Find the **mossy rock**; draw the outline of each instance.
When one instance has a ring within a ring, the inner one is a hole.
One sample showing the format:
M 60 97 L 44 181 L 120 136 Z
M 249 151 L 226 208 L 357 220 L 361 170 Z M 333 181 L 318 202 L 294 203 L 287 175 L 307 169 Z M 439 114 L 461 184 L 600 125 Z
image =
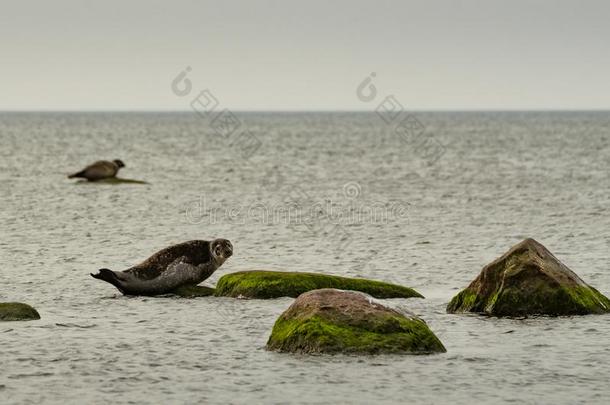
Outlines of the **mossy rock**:
M 172 291 L 172 294 L 184 297 L 190 298 L 211 296 L 215 294 L 215 289 L 211 287 L 203 286 L 182 286 Z
M 35 320 L 40 319 L 39 313 L 32 307 L 26 304 L 20 303 L 13 302 L 9 303 L 0 303 L 0 321 L 16 321 Z
M 483 268 L 478 277 L 465 289 L 453 298 L 446 308 L 448 313 L 471 312 L 495 316 L 548 315 L 552 316 L 571 315 L 598 314 L 610 312 L 610 300 L 594 288 L 589 286 L 542 245 L 533 239 L 526 239 L 512 248 L 504 255 Z
M 331 288 L 360 291 L 377 298 L 408 298 L 415 297 L 424 298 L 421 294 L 410 288 L 389 283 L 364 279 L 350 278 L 314 273 L 253 270 L 227 274 L 220 278 L 217 284 L 215 296 L 224 296 L 266 299 L 284 297 L 297 297 L 304 292 L 324 288 Z
M 294 302 L 276 321 L 266 346 L 268 350 L 297 353 L 349 353 L 372 354 L 389 353 L 424 354 L 447 351 L 443 345 L 423 320 L 412 314 L 404 314 L 380 304 L 369 295 L 359 292 L 330 289 L 319 289 L 302 294 Z
M 122 184 L 150 184 L 147 182 L 139 180 L 122 178 L 116 177 L 111 177 L 113 178 L 108 178 L 94 181 L 82 180 L 77 181 L 75 184 L 107 184 L 111 185 Z

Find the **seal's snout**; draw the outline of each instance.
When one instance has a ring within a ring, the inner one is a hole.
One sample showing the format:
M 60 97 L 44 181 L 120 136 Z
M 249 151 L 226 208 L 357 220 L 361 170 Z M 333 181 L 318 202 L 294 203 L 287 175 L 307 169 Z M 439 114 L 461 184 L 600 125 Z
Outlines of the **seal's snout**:
M 225 259 L 231 257 L 233 253 L 233 247 L 230 241 L 226 240 L 224 240 L 223 243 L 222 252 Z
M 227 258 L 232 256 L 233 252 L 233 248 L 231 244 L 229 242 L 227 246 L 225 246 L 224 252 L 224 256 Z

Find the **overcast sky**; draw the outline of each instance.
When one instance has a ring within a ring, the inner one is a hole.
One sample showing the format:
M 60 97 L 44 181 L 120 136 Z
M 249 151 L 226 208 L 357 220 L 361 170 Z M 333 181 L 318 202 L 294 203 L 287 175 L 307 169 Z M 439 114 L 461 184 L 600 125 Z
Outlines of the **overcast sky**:
M 407 109 L 610 109 L 610 1 L 456 1 L 329 1 L 154 1 L 148 0 L 126 1 L 0 1 L 0 110 L 188 110 L 190 101 L 200 90 L 209 89 L 223 106 L 237 110 L 369 110 L 386 95 L 393 95 Z M 193 70 L 187 75 L 193 90 L 183 97 L 173 93 L 170 82 L 188 65 Z M 377 99 L 368 103 L 355 96 L 358 85 L 373 71 Z

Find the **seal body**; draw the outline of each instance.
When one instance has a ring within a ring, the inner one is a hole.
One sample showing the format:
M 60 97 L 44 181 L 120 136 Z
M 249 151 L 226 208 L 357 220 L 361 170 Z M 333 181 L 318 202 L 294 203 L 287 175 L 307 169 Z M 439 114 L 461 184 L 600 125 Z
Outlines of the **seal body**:
M 69 175 L 68 178 L 84 178 L 90 181 L 96 181 L 104 179 L 116 177 L 117 174 L 120 169 L 121 168 L 126 166 L 121 160 L 118 159 L 111 161 L 100 160 L 95 162 L 84 169 L 76 173 Z
M 143 262 L 124 271 L 114 271 L 107 269 L 100 269 L 97 274 L 90 274 L 95 278 L 103 280 L 113 285 L 125 295 L 145 295 L 149 296 L 167 294 L 179 287 L 199 284 L 213 274 L 233 253 L 233 248 L 231 242 L 225 239 L 216 239 L 212 241 L 195 240 L 173 245 L 158 252 Z

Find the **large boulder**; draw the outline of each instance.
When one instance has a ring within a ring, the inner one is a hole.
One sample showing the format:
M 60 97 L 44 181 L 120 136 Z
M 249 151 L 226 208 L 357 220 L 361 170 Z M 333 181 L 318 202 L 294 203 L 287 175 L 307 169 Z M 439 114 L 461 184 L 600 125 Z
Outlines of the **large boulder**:
M 217 284 L 215 296 L 223 296 L 253 298 L 263 298 L 296 297 L 305 292 L 318 289 L 327 288 L 361 291 L 377 298 L 405 298 L 416 297 L 423 298 L 423 296 L 411 288 L 383 282 L 356 278 L 349 278 L 315 273 L 270 271 L 256 270 L 254 271 L 245 271 L 228 274 L 220 278 Z
M 26 304 L 13 302 L 8 303 L 0 303 L 0 321 L 12 321 L 35 320 L 40 319 L 40 316 L 36 310 L 32 307 Z
M 404 314 L 383 305 L 364 293 L 331 289 L 321 289 L 302 294 L 293 303 L 276 321 L 267 343 L 267 349 L 284 352 L 309 353 L 411 353 L 420 354 L 446 351 L 442 343 L 430 330 L 424 321 L 411 314 Z
M 496 316 L 551 315 L 570 315 L 595 314 L 610 312 L 610 300 L 595 289 L 589 286 L 560 261 L 541 244 L 532 239 L 526 239 L 512 248 L 501 257 L 484 267 L 480 274 L 470 285 L 451 300 L 447 307 L 447 312 L 473 312 Z

